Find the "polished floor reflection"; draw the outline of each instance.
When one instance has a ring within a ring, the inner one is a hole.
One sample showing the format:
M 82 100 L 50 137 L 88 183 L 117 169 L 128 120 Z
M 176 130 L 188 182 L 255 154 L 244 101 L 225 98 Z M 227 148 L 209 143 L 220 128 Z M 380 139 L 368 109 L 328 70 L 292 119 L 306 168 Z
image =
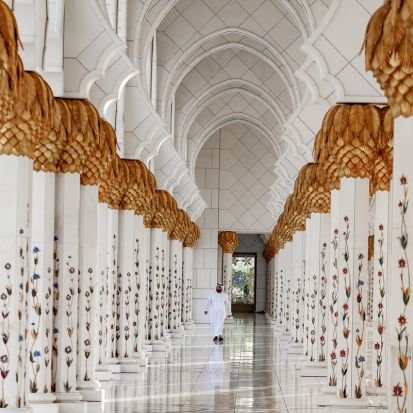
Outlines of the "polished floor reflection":
M 224 331 L 225 343 L 216 345 L 212 343 L 208 326 L 198 326 L 193 335 L 185 338 L 184 344 L 173 348 L 166 363 L 152 361 L 145 374 L 122 374 L 118 381 L 104 385 L 106 393 L 104 413 L 170 412 L 314 412 L 316 394 L 322 380 L 316 378 L 308 379 L 301 379 L 296 372 L 294 358 L 286 357 L 286 351 L 276 337 L 262 315 L 236 318 L 234 325 L 226 326 Z

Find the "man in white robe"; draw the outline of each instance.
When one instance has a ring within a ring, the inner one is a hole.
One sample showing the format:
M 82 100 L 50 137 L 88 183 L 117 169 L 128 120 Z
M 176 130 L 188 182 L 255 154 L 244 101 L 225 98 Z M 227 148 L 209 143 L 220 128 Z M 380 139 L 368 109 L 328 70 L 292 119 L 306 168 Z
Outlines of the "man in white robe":
M 216 291 L 211 293 L 208 299 L 207 306 L 205 312 L 206 316 L 209 312 L 210 317 L 210 321 L 214 337 L 213 342 L 222 342 L 223 340 L 222 334 L 223 330 L 224 322 L 226 317 L 231 315 L 231 308 L 228 295 L 223 292 L 223 285 L 219 282 L 216 287 Z

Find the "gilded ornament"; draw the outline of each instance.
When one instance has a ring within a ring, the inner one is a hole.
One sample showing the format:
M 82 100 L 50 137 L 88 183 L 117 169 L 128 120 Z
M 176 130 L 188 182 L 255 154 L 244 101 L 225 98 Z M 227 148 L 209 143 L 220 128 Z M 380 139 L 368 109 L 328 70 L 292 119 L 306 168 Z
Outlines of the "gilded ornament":
M 239 243 L 239 239 L 237 234 L 236 232 L 228 231 L 222 231 L 224 232 L 220 232 L 218 238 L 218 242 L 222 249 L 224 253 L 233 253 L 237 247 Z

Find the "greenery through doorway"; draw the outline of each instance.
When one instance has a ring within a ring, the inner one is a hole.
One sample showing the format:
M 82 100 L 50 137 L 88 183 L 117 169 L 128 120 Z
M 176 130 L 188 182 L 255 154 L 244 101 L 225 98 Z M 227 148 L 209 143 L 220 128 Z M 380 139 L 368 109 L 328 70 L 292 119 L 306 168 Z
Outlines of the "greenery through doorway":
M 234 253 L 232 260 L 232 287 L 231 291 L 232 301 L 232 309 L 233 313 L 240 312 L 255 312 L 256 296 L 256 269 L 257 255 L 254 253 Z

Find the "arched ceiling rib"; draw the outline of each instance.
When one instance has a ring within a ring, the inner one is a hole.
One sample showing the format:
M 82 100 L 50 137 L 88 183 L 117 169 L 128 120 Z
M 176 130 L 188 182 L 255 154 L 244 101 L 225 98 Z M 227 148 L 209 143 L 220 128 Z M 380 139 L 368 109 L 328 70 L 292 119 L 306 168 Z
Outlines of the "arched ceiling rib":
M 299 109 L 306 96 L 301 79 L 295 76 L 295 71 L 304 64 L 306 58 L 301 49 L 302 44 L 313 33 L 317 19 L 313 17 L 313 11 L 317 12 L 317 3 L 328 0 L 140 0 L 132 6 L 132 0 L 128 0 L 136 23 L 133 39 L 134 59 L 141 69 L 140 79 L 146 94 L 156 92 L 151 97 L 152 102 L 156 101 L 156 110 L 169 128 L 177 151 L 193 173 L 198 154 L 206 140 L 219 129 L 238 122 L 253 130 L 273 148 L 276 160 L 269 167 L 274 170 L 280 159 L 285 159 L 286 146 L 284 140 L 290 139 L 288 129 L 289 120 Z M 149 74 L 152 51 L 156 52 L 157 73 L 155 90 L 147 84 L 153 77 Z M 288 146 L 298 145 L 296 153 L 302 152 L 298 143 L 291 138 Z

